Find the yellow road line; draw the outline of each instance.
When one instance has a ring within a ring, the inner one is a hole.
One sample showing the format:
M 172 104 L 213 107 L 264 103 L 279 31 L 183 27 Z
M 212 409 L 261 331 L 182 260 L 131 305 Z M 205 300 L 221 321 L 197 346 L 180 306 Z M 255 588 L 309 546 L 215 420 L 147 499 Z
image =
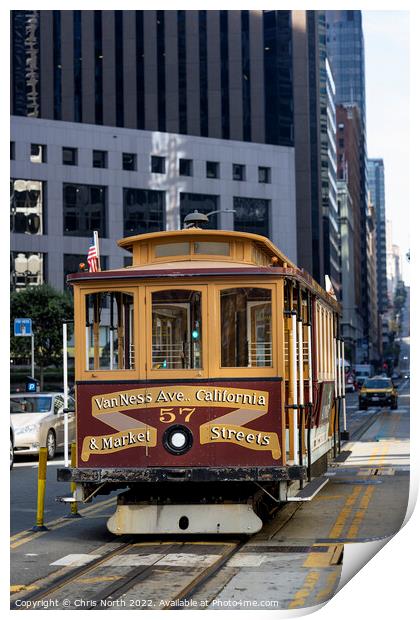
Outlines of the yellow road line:
M 82 578 L 75 580 L 75 583 L 91 584 L 95 584 L 103 582 L 110 582 L 115 581 L 119 579 L 121 579 L 121 575 L 113 575 L 107 576 L 103 575 L 105 576 L 101 576 L 86 578 Z
M 31 591 L 37 589 L 37 587 L 36 586 L 28 585 L 14 585 L 10 586 L 10 593 L 12 594 L 21 592 L 26 591 L 24 592 Z
M 334 564 L 336 564 L 342 553 L 343 548 L 343 544 L 338 544 L 336 545 L 330 545 L 327 552 L 313 552 L 309 553 L 303 565 L 304 567 L 317 568 L 321 568 L 328 567 Z M 324 546 L 320 544 L 321 545 L 313 545 L 316 546 Z
M 335 587 L 337 580 L 341 575 L 341 569 L 336 569 L 327 576 L 326 583 L 326 587 L 319 591 L 316 597 L 316 602 L 323 602 L 329 600 L 335 591 Z
M 339 538 L 341 534 L 344 527 L 345 523 L 348 518 L 353 507 L 362 489 L 361 485 L 357 485 L 347 499 L 334 524 L 329 533 L 328 538 Z
M 19 539 L 12 542 L 10 546 L 11 549 L 15 549 L 45 534 L 47 532 L 34 532 L 23 538 Z M 63 517 L 57 520 L 46 524 L 50 531 L 53 530 L 59 529 L 68 525 L 75 522 L 71 519 L 66 519 Z M 90 516 L 96 513 L 101 511 L 104 507 L 104 503 L 103 503 L 90 507 L 88 514 L 86 510 L 84 512 L 84 516 Z M 115 498 L 112 498 L 112 501 L 115 501 Z M 112 503 L 109 499 L 107 502 Z
M 375 489 L 371 485 L 365 492 L 361 500 L 359 510 L 356 511 L 354 518 L 348 531 L 347 538 L 355 538 L 358 532 L 362 521 L 366 514 L 367 509 Z
M 319 580 L 320 574 L 318 571 L 310 571 L 307 576 L 301 589 L 297 591 L 293 599 L 289 605 L 289 609 L 304 607 L 307 598 L 310 594 Z

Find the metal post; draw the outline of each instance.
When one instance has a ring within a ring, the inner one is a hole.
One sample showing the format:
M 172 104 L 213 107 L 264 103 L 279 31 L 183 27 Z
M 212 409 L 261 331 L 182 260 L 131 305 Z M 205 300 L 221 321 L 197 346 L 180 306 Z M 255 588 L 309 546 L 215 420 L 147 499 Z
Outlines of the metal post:
M 45 498 L 46 484 L 47 462 L 48 455 L 46 447 L 41 447 L 39 451 L 38 480 L 37 510 L 36 525 L 32 529 L 32 531 L 48 531 L 48 528 L 44 524 L 44 510 Z
M 292 406 L 293 430 L 293 456 L 294 464 L 298 464 L 298 432 L 297 409 L 297 354 L 296 343 L 297 339 L 296 337 L 297 333 L 296 326 L 296 313 L 293 312 L 291 317 L 292 321 L 291 344 L 291 351 L 288 353 L 291 357 L 292 381 L 292 397 L 293 401 Z
M 80 518 L 83 516 L 78 513 L 78 508 L 77 501 L 73 501 L 71 504 L 70 514 L 69 514 L 64 518 Z M 76 467 L 76 444 L 72 442 L 71 447 L 71 466 L 72 468 Z M 76 490 L 76 483 L 71 481 L 70 486 L 70 490 L 73 496 Z
M 64 404 L 63 408 L 64 418 L 64 464 L 67 468 L 69 464 L 68 451 L 68 371 L 67 340 L 67 323 L 63 323 L 63 382 Z
M 311 430 L 312 424 L 313 402 L 313 395 L 312 372 L 312 343 L 311 326 L 310 323 L 307 327 L 308 345 L 308 405 L 309 409 L 308 430 L 308 481 L 310 482 L 312 478 L 311 455 Z M 309 308 L 309 302 L 308 304 L 308 310 Z
M 346 401 L 345 392 L 345 379 L 344 358 L 344 338 L 341 343 L 342 347 L 343 368 L 342 375 L 342 401 L 343 423 L 344 428 L 340 435 L 343 440 L 349 440 L 349 433 L 347 429 Z
M 35 376 L 35 368 L 34 349 L 34 335 L 32 330 L 31 337 L 31 376 L 34 380 Z
M 298 330 L 298 362 L 299 384 L 299 412 L 300 416 L 299 433 L 299 464 L 303 467 L 304 445 L 305 412 L 304 403 L 304 384 L 303 361 L 303 331 L 301 318 L 300 316 L 297 324 Z M 301 487 L 303 486 L 303 482 L 301 479 L 300 482 Z
M 345 377 L 344 356 L 344 340 L 341 341 L 342 354 L 342 358 L 343 362 L 342 367 L 342 387 L 343 409 L 343 421 L 344 429 L 346 432 L 347 428 L 346 414 L 345 399 Z

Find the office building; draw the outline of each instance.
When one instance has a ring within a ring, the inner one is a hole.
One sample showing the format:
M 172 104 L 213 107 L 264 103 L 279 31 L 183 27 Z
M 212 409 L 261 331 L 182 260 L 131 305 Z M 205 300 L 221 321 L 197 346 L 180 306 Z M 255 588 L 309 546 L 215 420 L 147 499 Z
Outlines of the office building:
M 327 49 L 332 68 L 336 89 L 336 104 L 351 109 L 359 108 L 360 135 L 358 157 L 359 172 L 358 177 L 360 196 L 358 200 L 353 202 L 353 207 L 361 212 L 355 218 L 358 231 L 356 237 L 358 241 L 355 247 L 355 268 L 359 270 L 356 282 L 356 302 L 363 321 L 363 337 L 357 345 L 363 353 L 369 346 L 369 331 L 373 320 L 370 316 L 371 309 L 370 298 L 373 292 L 370 288 L 368 270 L 368 206 L 367 158 L 366 133 L 365 61 L 364 56 L 364 41 L 361 11 L 353 10 L 326 11 L 327 29 Z
M 61 288 L 64 276 L 84 256 L 92 229 L 99 229 L 104 267 L 117 267 L 127 259 L 114 241 L 125 235 L 182 227 L 184 216 L 194 208 L 206 213 L 221 210 L 210 219 L 209 226 L 255 232 L 269 236 L 286 254 L 324 284 L 324 245 L 321 182 L 321 159 L 319 115 L 321 11 L 155 11 L 44 10 L 38 11 L 12 11 L 11 163 L 12 193 L 12 283 L 23 285 L 46 280 Z M 28 223 L 33 214 L 38 216 L 36 229 Z
M 380 313 L 384 313 L 388 305 L 387 276 L 387 236 L 386 221 L 385 198 L 385 186 L 384 163 L 382 159 L 368 159 L 368 175 L 370 196 L 376 212 L 376 226 L 377 232 L 376 239 L 377 273 L 378 307 Z

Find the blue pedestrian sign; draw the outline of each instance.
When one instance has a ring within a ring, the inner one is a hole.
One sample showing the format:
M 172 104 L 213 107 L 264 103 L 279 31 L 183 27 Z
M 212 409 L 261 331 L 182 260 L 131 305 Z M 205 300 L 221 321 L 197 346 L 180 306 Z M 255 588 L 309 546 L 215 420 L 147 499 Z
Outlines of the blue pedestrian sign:
M 32 336 L 32 319 L 28 318 L 18 318 L 14 320 L 14 336 Z

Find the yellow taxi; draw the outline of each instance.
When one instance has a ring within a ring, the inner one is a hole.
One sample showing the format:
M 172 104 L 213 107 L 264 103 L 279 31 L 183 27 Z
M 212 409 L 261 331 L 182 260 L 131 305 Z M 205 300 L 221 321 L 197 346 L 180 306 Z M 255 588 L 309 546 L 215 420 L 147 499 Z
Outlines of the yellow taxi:
M 374 377 L 372 378 L 366 379 L 359 393 L 359 409 L 365 410 L 370 406 L 390 406 L 391 409 L 395 410 L 398 406 L 398 393 L 390 378 L 384 377 Z

